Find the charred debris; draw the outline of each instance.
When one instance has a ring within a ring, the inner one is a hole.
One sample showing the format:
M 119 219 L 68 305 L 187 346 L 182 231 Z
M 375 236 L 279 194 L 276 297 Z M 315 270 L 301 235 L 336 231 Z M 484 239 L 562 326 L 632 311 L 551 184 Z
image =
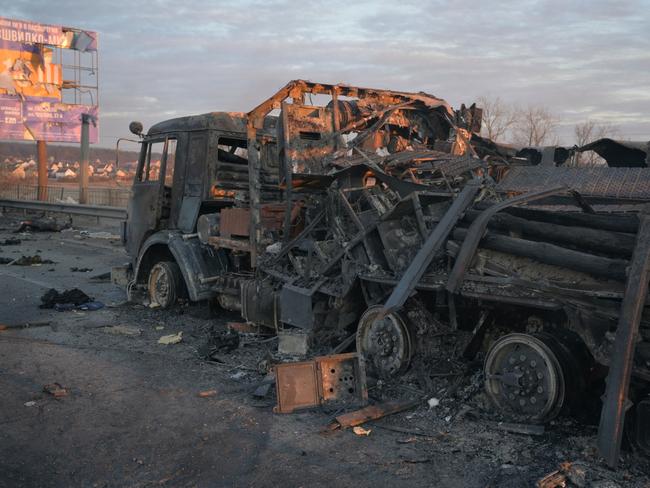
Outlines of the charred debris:
M 632 436 L 643 450 L 650 451 L 650 315 L 646 307 L 650 246 L 648 145 L 602 140 L 581 148 L 511 148 L 480 137 L 481 109 L 473 105 L 456 110 L 434 95 L 322 84 L 296 80 L 247 114 L 215 114 L 171 120 L 154 126 L 144 140 L 160 140 L 182 131 L 206 130 L 205 163 L 179 160 L 177 147 L 174 185 L 161 190 L 157 228 L 141 230 L 136 209 L 143 201 L 136 181 L 124 239 L 134 259 L 132 293 L 149 288 L 149 299 L 163 306 L 182 292 L 192 299 L 215 299 L 226 309 L 239 310 L 245 320 L 303 340 L 312 355 L 327 353 L 343 342 L 359 355 L 364 378 L 389 382 L 411 374 L 424 392 L 437 375 L 462 374 L 468 361 L 482 360 L 486 393 L 496 410 L 521 423 L 544 423 L 580 404 L 588 391 L 606 392 L 599 434 L 600 451 L 611 466 L 618 461 L 623 425 L 633 426 Z M 591 149 L 604 153 L 608 166 L 586 169 L 569 166 L 571 153 Z M 323 398 L 315 382 L 313 405 Z M 147 164 L 145 144 L 141 166 Z M 196 248 L 182 252 L 181 244 Z

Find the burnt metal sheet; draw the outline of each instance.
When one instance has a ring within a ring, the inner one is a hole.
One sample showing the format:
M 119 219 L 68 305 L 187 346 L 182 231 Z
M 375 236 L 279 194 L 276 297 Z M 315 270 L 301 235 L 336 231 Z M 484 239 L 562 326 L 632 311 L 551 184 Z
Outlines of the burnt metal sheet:
M 341 354 L 317 357 L 310 361 L 279 364 L 275 366 L 277 404 L 274 409 L 274 413 L 291 413 L 297 410 L 335 403 L 360 406 L 366 404 L 368 397 L 365 372 L 362 363 L 356 353 Z
M 642 215 L 636 244 L 632 259 L 624 296 L 621 308 L 607 381 L 605 397 L 601 414 L 598 436 L 599 451 L 610 467 L 615 467 L 618 463 L 625 416 L 629 406 L 628 393 L 640 323 L 647 296 L 650 277 L 650 215 L 647 210 Z
M 645 200 L 650 199 L 650 168 L 622 168 L 602 167 L 594 168 L 562 167 L 538 167 L 515 167 L 511 168 L 495 189 L 499 192 L 506 193 L 515 192 L 520 193 L 532 191 L 540 188 L 560 185 L 564 185 L 570 189 L 578 191 L 582 196 L 595 197 L 604 197 L 618 199 L 628 199 Z
M 300 287 L 286 284 L 282 288 L 280 296 L 281 322 L 305 329 L 313 328 L 314 320 L 314 315 L 312 307 L 312 303 L 313 289 Z
M 225 208 L 220 211 L 220 235 L 227 238 L 234 236 L 246 237 L 249 236 L 250 230 L 249 226 L 250 210 L 245 208 L 231 208 Z
M 313 407 L 320 404 L 320 395 L 318 377 L 318 364 L 314 361 L 279 364 L 275 366 L 277 400 L 277 404 L 273 411 L 276 413 L 291 413 L 296 410 Z
M 613 167 L 648 167 L 648 159 L 649 141 L 619 141 L 607 138 L 602 138 L 578 148 L 579 153 L 590 150 L 595 152 L 607 161 L 608 166 Z

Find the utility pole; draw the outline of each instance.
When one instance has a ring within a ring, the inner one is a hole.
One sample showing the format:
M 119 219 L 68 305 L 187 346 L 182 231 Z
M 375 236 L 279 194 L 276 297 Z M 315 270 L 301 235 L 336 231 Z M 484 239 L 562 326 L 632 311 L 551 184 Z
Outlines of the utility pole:
M 81 138 L 80 157 L 79 180 L 79 204 L 86 204 L 88 200 L 88 176 L 89 154 L 89 125 L 92 119 L 92 116 L 88 114 L 82 114 Z
M 47 153 L 46 141 L 38 140 L 37 143 L 37 157 L 38 189 L 37 193 L 39 201 L 46 201 L 48 194 L 48 176 Z

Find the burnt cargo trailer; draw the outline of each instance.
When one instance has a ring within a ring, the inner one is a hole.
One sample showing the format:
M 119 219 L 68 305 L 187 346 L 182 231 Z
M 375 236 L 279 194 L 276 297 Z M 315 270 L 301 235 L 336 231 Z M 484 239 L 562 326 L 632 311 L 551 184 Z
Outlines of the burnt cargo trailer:
M 353 337 L 370 376 L 388 381 L 414 374 L 423 390 L 442 367 L 483 356 L 486 393 L 498 410 L 520 421 L 544 423 L 580 403 L 585 394 L 608 380 L 600 431 L 600 448 L 612 465 L 617 457 L 629 398 L 635 406 L 627 413 L 638 444 L 647 451 L 650 365 L 650 322 L 646 311 L 648 226 L 645 212 L 650 176 L 648 168 L 608 167 L 585 170 L 544 165 L 534 166 L 511 149 L 479 137 L 481 113 L 475 106 L 453 110 L 445 101 L 429 95 L 295 81 L 247 114 L 216 113 L 170 120 L 152 127 L 142 141 L 141 155 L 124 231 L 125 244 L 133 260 L 129 294 L 161 307 L 172 307 L 177 297 L 217 301 L 223 308 L 240 311 L 245 320 L 281 331 L 299 331 L 316 351 Z M 560 155 L 559 165 L 567 159 L 563 151 L 551 151 Z

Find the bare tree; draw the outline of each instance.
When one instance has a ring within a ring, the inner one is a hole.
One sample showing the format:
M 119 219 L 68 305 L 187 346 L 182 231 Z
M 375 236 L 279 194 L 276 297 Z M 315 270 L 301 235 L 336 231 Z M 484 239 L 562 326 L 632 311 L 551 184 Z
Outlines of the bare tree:
M 483 109 L 482 122 L 482 134 L 493 141 L 502 141 L 513 127 L 517 119 L 516 107 L 506 103 L 499 97 L 480 96 L 477 104 Z
M 542 146 L 546 144 L 552 144 L 555 137 L 555 130 L 558 124 L 557 117 L 544 107 L 530 105 L 518 111 L 517 116 L 516 125 L 514 129 L 515 138 L 516 142 L 524 146 Z
M 606 122 L 600 122 L 588 119 L 585 122 L 575 125 L 574 130 L 576 145 L 580 147 L 599 139 L 609 137 L 616 137 L 618 134 L 618 129 L 611 124 Z M 593 151 L 587 151 L 583 153 L 577 151 L 575 157 L 575 164 L 583 166 L 596 166 L 605 164 L 605 161 L 598 154 Z

